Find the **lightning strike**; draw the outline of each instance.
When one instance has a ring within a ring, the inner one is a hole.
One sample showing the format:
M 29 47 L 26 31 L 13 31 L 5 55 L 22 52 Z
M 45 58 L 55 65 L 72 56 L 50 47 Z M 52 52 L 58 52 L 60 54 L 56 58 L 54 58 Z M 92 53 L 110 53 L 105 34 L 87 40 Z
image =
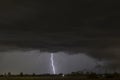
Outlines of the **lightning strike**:
M 51 62 L 53 74 L 56 74 L 54 62 L 54 55 L 55 54 L 51 53 Z

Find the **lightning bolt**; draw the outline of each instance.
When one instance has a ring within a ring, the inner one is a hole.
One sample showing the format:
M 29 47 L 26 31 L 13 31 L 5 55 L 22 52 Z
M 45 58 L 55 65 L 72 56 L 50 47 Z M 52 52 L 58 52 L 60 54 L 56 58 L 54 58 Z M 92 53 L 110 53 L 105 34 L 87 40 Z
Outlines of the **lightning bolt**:
M 56 74 L 56 72 L 54 64 L 54 55 L 55 54 L 51 53 L 51 62 L 53 74 Z

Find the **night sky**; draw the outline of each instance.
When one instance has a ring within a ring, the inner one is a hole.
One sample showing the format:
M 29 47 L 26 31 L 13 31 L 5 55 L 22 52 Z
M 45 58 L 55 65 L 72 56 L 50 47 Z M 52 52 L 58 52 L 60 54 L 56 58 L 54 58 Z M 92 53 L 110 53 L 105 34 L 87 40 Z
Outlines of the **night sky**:
M 97 66 L 102 66 L 102 68 L 106 68 L 110 69 L 114 71 L 115 69 L 119 70 L 120 64 L 120 27 L 119 29 L 120 23 L 120 2 L 117 0 L 62 0 L 8 0 L 0 1 L 0 72 L 8 72 L 10 71 L 16 73 L 22 72 L 29 73 L 35 72 L 36 73 L 51 73 L 50 58 L 50 53 L 54 53 L 55 62 L 56 68 L 56 73 L 68 73 L 73 71 L 84 70 L 95 70 Z M 89 65 L 91 67 L 85 67 Z

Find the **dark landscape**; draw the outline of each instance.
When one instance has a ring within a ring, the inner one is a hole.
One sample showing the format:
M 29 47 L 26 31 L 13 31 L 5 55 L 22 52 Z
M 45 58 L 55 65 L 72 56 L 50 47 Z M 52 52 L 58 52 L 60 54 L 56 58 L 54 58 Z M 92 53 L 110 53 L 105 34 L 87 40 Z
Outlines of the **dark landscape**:
M 115 71 L 115 73 L 111 73 L 110 75 L 110 73 L 98 74 L 90 72 L 83 73 L 81 72 L 73 72 L 70 74 L 61 74 L 63 73 L 59 74 L 54 74 L 56 75 L 50 74 L 34 74 L 36 73 L 30 74 L 23 74 L 22 72 L 18 75 L 13 75 L 9 72 L 8 74 L 0 75 L 0 80 L 120 80 L 120 73 L 116 73 Z

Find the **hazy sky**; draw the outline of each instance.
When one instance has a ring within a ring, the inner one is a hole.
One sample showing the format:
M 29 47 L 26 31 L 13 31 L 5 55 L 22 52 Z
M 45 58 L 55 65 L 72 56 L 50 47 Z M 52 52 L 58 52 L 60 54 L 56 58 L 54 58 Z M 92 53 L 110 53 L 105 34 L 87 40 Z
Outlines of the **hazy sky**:
M 21 52 L 15 51 L 9 52 L 9 55 L 8 53 L 4 53 L 4 56 L 2 56 L 0 68 L 1 73 L 10 72 L 12 72 L 14 74 L 19 74 L 20 72 L 29 73 L 38 73 L 36 74 L 42 73 L 40 74 L 47 73 L 53 73 L 50 59 L 51 56 L 50 53 L 42 53 L 40 54 L 39 50 L 32 50 L 34 51 Z M 54 53 L 54 64 L 56 72 L 56 73 L 60 74 L 58 73 L 70 73 L 76 71 L 93 71 L 91 70 L 97 71 L 96 66 L 98 66 L 98 64 L 102 64 L 98 61 L 95 61 L 97 60 L 91 58 L 86 55 L 81 53 L 82 54 L 72 55 L 66 54 L 63 52 L 58 52 Z
M 66 59 L 68 59 L 67 57 L 74 55 L 80 55 L 80 53 L 82 53 L 88 56 L 97 60 L 101 60 L 107 64 L 104 66 L 113 69 L 119 69 L 120 65 L 120 27 L 119 29 L 120 23 L 119 25 L 120 19 L 120 14 L 119 7 L 120 9 L 119 1 L 117 0 L 111 1 L 113 0 L 76 0 L 78 1 L 70 0 L 57 0 L 59 1 L 54 0 L 50 1 L 46 0 L 3 0 L 5 1 L 0 1 L 0 48 L 1 62 L 2 60 L 6 61 L 10 58 L 15 60 L 10 62 L 11 63 L 16 63 L 13 61 L 19 59 L 19 61 L 23 62 L 21 56 L 27 51 L 39 50 L 42 52 L 38 54 L 40 54 L 44 52 L 50 53 L 52 52 L 62 56 L 62 53 L 57 53 L 60 52 L 64 52 L 66 57 Z M 77 59 L 81 59 L 83 58 L 87 60 L 90 59 L 87 57 L 79 57 L 75 58 L 71 58 L 72 61 L 76 61 L 76 63 L 80 65 L 81 60 L 77 60 Z M 1 70 L 6 70 L 6 72 L 8 68 L 4 67 L 6 64 L 1 65 L 3 69 Z M 37 57 L 33 52 L 34 56 L 27 60 L 32 61 L 33 61 L 35 55 Z M 13 57 L 11 54 L 11 51 L 15 51 Z M 44 67 L 48 67 L 48 63 L 47 62 L 44 66 Z M 6 62 L 8 67 L 9 66 L 10 66 L 8 61 Z M 16 69 L 11 69 L 12 71 L 16 71 L 17 67 Z M 90 64 L 93 62 L 89 62 L 86 64 Z M 30 57 L 28 56 L 23 56 L 23 58 L 26 57 Z M 41 56 L 40 59 L 42 61 Z M 47 61 L 47 57 L 45 61 Z M 38 67 L 37 65 L 34 67 Z M 7 56 L 11 55 L 10 57 Z M 68 69 L 71 70 L 73 69 Z

